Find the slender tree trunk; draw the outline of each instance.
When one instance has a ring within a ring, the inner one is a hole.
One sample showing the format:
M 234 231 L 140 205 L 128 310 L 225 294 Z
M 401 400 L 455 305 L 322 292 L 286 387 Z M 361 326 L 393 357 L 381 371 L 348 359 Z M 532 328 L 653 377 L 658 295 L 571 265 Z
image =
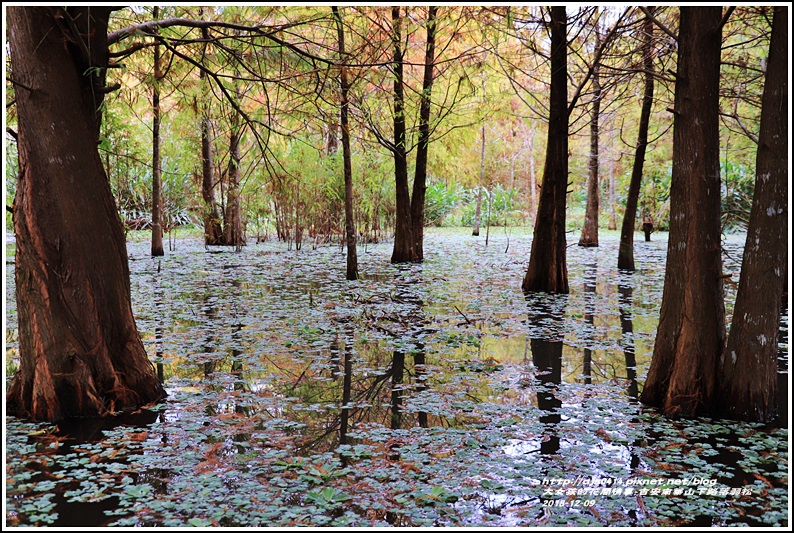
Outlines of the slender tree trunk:
M 155 44 L 153 48 L 153 91 L 152 106 L 153 116 L 152 139 L 152 226 L 151 256 L 164 256 L 163 241 L 162 208 L 161 175 L 160 132 L 161 115 L 160 100 L 160 89 L 159 85 L 162 78 L 161 52 L 159 44 Z M 153 16 L 155 20 L 159 17 L 159 6 L 153 6 Z
M 29 7 L 7 9 L 8 35 L 17 97 L 20 174 L 13 209 L 17 247 L 15 273 L 20 345 L 20 367 L 7 392 L 7 413 L 48 421 L 81 416 L 104 416 L 119 411 L 130 411 L 165 396 L 138 334 L 131 309 L 128 261 L 123 231 L 110 187 L 97 148 L 108 53 L 106 37 L 109 7 Z M 64 18 L 74 19 L 78 34 L 65 29 Z M 82 39 L 88 43 L 85 49 L 73 44 Z
M 588 192 L 584 224 L 581 236 L 577 245 L 587 247 L 598 247 L 599 215 L 600 204 L 599 193 L 599 128 L 601 92 L 600 77 L 600 67 L 597 62 L 593 67 L 592 79 L 593 95 L 590 129 L 590 151 L 588 185 Z M 596 26 L 595 49 L 599 50 L 601 45 L 599 32 Z
M 336 153 L 338 150 L 338 139 L 337 134 L 340 125 L 335 122 L 332 118 L 329 124 L 328 122 L 325 137 L 325 153 L 329 156 Z
M 716 370 L 725 340 L 725 316 L 723 294 L 721 250 L 719 142 L 719 89 L 722 9 L 718 7 L 681 7 L 675 92 L 673 158 L 670 203 L 670 230 L 663 297 L 653 356 L 641 401 L 661 408 L 666 415 L 690 417 L 714 412 Z
M 566 7 L 554 5 L 551 9 L 551 76 L 550 103 L 547 150 L 541 192 L 535 224 L 528 269 L 523 281 L 522 288 L 525 293 L 535 291 L 565 293 L 569 292 L 567 275 L 565 221 L 568 166 L 567 62 L 567 30 Z
M 241 138 L 241 127 L 234 121 L 230 135 L 230 141 L 229 150 L 230 158 L 228 172 L 229 181 L 228 183 L 226 208 L 224 222 L 224 244 L 228 246 L 234 246 L 238 248 L 245 244 L 242 232 L 242 227 L 239 184 L 240 178 L 239 171 L 241 159 L 239 143 Z
M 610 150 L 611 156 L 609 166 L 608 191 L 608 197 L 610 213 L 610 216 L 608 224 L 608 230 L 613 231 L 617 229 L 615 204 L 616 204 L 615 194 L 616 190 L 615 165 L 614 153 Z M 614 139 L 614 130 L 612 129 L 609 136 L 610 146 Z
M 203 218 L 205 245 L 217 245 L 223 243 L 223 230 L 215 196 L 215 182 L 213 164 L 213 146 L 211 122 L 211 115 L 210 94 L 205 72 L 200 70 L 199 75 L 202 94 L 201 117 L 202 185 L 202 196 L 204 203 L 204 213 Z M 208 30 L 203 27 L 202 34 L 203 39 L 209 39 Z M 206 54 L 206 44 L 202 54 Z
M 475 214 L 472 236 L 479 236 L 480 232 L 482 205 L 482 192 L 484 183 L 485 161 L 485 145 L 486 141 L 485 128 L 484 120 L 481 129 L 481 150 L 480 173 L 477 191 Z M 483 84 L 483 91 L 484 89 L 484 82 Z
M 346 279 L 351 280 L 357 279 L 358 275 L 356 236 L 353 208 L 353 195 L 351 149 L 350 143 L 348 113 L 349 107 L 348 95 L 349 91 L 349 84 L 347 76 L 346 56 L 343 25 L 338 7 L 334 6 L 332 10 L 336 21 L 338 37 L 338 51 L 342 64 L 340 70 L 341 102 L 340 107 L 340 119 L 343 150 L 343 158 L 345 193 L 345 227 L 347 251 Z
M 530 176 L 529 186 L 530 190 L 529 192 L 530 196 L 530 213 L 536 213 L 537 203 L 537 190 L 536 167 L 536 163 L 534 153 L 535 126 L 533 121 L 530 126 L 529 145 L 529 154 Z
M 408 182 L 408 175 L 406 145 L 406 124 L 404 102 L 403 71 L 402 26 L 400 7 L 396 6 L 392 8 L 393 23 L 391 36 L 393 48 L 394 102 L 393 118 L 394 128 L 394 143 L 393 154 L 395 166 L 396 205 L 394 246 L 391 262 L 396 263 L 411 262 L 416 260 L 414 249 L 410 192 Z
M 720 361 L 719 381 L 721 413 L 731 418 L 767 422 L 775 418 L 777 395 L 777 344 L 782 299 L 787 278 L 787 230 L 788 212 L 786 200 L 788 176 L 787 120 L 788 116 L 787 85 L 788 59 L 786 45 L 788 36 L 787 7 L 774 7 L 770 47 L 763 95 L 756 166 L 756 182 L 734 313 L 726 350 Z
M 643 27 L 644 36 L 642 50 L 645 73 L 645 86 L 643 96 L 637 144 L 632 172 L 621 230 L 618 260 L 618 268 L 631 271 L 635 270 L 634 259 L 634 237 L 637 208 L 639 197 L 646 150 L 648 142 L 649 121 L 652 108 L 654 87 L 654 79 L 652 49 L 653 31 L 653 21 L 646 16 Z
M 423 257 L 424 214 L 427 174 L 427 167 L 430 132 L 431 97 L 434 78 L 435 52 L 435 39 L 437 6 L 428 6 L 426 49 L 422 90 L 419 117 L 419 133 L 413 189 L 411 200 L 411 210 L 413 245 L 415 260 L 421 262 Z

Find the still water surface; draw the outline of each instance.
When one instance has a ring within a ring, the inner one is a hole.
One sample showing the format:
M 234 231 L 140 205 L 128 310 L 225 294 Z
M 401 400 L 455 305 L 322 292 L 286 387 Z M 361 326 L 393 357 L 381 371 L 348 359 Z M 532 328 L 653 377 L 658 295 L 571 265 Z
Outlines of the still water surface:
M 637 273 L 617 272 L 617 236 L 603 234 L 599 248 L 567 248 L 571 295 L 523 295 L 520 290 L 531 238 L 512 230 L 491 235 L 489 245 L 468 235 L 430 230 L 424 265 L 390 265 L 391 243 L 359 246 L 360 281 L 344 281 L 344 251 L 337 245 L 294 251 L 272 242 L 248 246 L 238 253 L 219 248 L 206 250 L 198 240 L 183 239 L 163 258 L 150 258 L 148 243 L 129 243 L 133 307 L 146 347 L 170 394 L 164 403 L 117 421 L 38 425 L 7 418 L 7 524 L 15 525 L 101 526 L 106 525 L 503 525 L 785 525 L 788 502 L 788 429 L 704 419 L 672 423 L 636 403 L 649 364 L 662 293 L 667 235 L 655 233 L 653 242 L 636 242 Z M 725 238 L 725 270 L 737 281 L 743 236 Z M 14 301 L 8 301 L 7 356 L 16 351 Z M 781 368 L 787 361 L 787 329 L 781 330 Z M 13 296 L 13 265 L 7 265 L 8 293 Z M 729 314 L 734 294 L 729 283 L 726 296 Z

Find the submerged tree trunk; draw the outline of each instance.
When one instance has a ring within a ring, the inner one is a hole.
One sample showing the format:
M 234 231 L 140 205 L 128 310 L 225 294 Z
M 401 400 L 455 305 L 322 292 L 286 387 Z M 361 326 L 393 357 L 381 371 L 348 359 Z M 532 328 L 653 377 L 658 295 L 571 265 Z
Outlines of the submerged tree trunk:
M 598 247 L 599 215 L 600 204 L 599 193 L 599 128 L 601 92 L 600 77 L 600 68 L 597 62 L 593 67 L 592 75 L 593 99 L 591 114 L 590 133 L 590 151 L 588 185 L 588 192 L 584 224 L 578 245 L 586 247 Z M 599 50 L 601 45 L 600 36 L 596 26 L 595 49 Z
M 726 349 L 720 361 L 719 381 L 721 413 L 731 418 L 767 422 L 775 417 L 777 396 L 777 344 L 782 298 L 787 277 L 787 227 L 788 213 L 786 199 L 788 176 L 787 118 L 788 114 L 787 89 L 787 57 L 786 44 L 788 35 L 786 6 L 774 7 L 771 38 L 762 103 L 756 167 L 756 182 L 735 307 Z
M 203 220 L 205 245 L 217 245 L 223 243 L 223 230 L 215 196 L 215 183 L 213 167 L 213 146 L 211 125 L 208 83 L 205 72 L 200 70 L 199 75 L 203 101 L 201 105 L 201 134 L 202 166 L 202 196 L 204 203 L 204 209 Z M 202 34 L 203 39 L 209 39 L 208 30 L 203 27 Z
M 152 139 L 152 205 L 151 209 L 152 217 L 151 256 L 164 256 L 163 241 L 161 171 L 160 134 L 161 113 L 160 102 L 160 81 L 163 76 L 162 71 L 160 47 L 158 43 L 153 46 L 153 89 L 152 106 L 153 116 Z M 159 18 L 159 7 L 154 5 L 153 16 L 155 20 Z
M 338 50 L 342 64 L 340 70 L 341 101 L 340 106 L 340 120 L 343 151 L 343 158 L 345 193 L 345 230 L 347 250 L 346 279 L 351 280 L 357 279 L 358 275 L 356 236 L 353 212 L 353 196 L 351 152 L 348 115 L 349 103 L 348 97 L 349 85 L 346 66 L 344 32 L 340 13 L 337 6 L 333 6 L 332 10 L 336 21 L 338 37 Z
M 131 309 L 128 261 L 123 231 L 109 184 L 97 148 L 108 53 L 106 37 L 109 7 L 9 7 L 7 28 L 17 97 L 20 174 L 13 210 L 17 247 L 15 273 L 20 345 L 20 366 L 7 394 L 8 414 L 52 421 L 77 416 L 103 416 L 119 411 L 130 411 L 165 396 L 138 334 Z M 61 23 L 67 17 L 75 22 L 76 36 Z M 74 45 L 87 39 L 87 48 Z
M 645 74 L 645 86 L 643 96 L 639 126 L 638 138 L 632 172 L 621 230 L 617 268 L 631 271 L 635 270 L 634 257 L 634 237 L 637 209 L 641 185 L 645 156 L 648 140 L 649 121 L 652 108 L 654 88 L 654 79 L 652 49 L 653 31 L 653 23 L 650 17 L 646 17 L 643 27 L 643 41 L 642 50 Z
M 547 149 L 540 198 L 535 222 L 528 269 L 523 281 L 522 288 L 525 293 L 535 291 L 565 293 L 569 292 L 567 275 L 565 226 L 566 194 L 568 175 L 568 123 L 567 100 L 567 30 L 566 7 L 554 5 L 551 9 L 551 77 L 550 102 Z
M 714 412 L 716 369 L 723 347 L 725 333 L 721 251 L 719 142 L 719 90 L 722 11 L 720 7 L 681 7 L 679 45 L 675 92 L 673 158 L 670 201 L 670 229 L 663 297 L 652 361 L 641 399 L 643 403 L 662 408 L 665 415 L 690 417 Z
M 419 117 L 419 133 L 414 181 L 411 202 L 412 235 L 415 260 L 422 262 L 423 256 L 424 215 L 430 128 L 431 100 L 432 88 L 434 80 L 436 19 L 437 7 L 429 5 L 428 12 L 427 27 L 426 50 Z
M 404 51 L 402 47 L 402 20 L 400 14 L 400 7 L 396 6 L 392 8 L 392 30 L 394 91 L 394 106 L 393 113 L 394 135 L 394 145 L 392 150 L 395 164 L 396 210 L 394 247 L 391 262 L 396 263 L 411 262 L 416 260 L 413 244 L 413 230 L 412 225 L 410 192 L 408 182 L 408 175 L 406 145 L 406 126 L 404 100 L 403 69 Z

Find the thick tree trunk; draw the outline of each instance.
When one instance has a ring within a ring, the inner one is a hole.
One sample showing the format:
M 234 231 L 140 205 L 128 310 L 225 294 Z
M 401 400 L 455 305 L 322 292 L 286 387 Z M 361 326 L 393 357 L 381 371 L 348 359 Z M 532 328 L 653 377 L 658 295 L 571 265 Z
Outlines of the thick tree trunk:
M 411 211 L 413 244 L 415 260 L 421 262 L 423 257 L 424 213 L 427 175 L 427 167 L 430 132 L 431 97 L 434 78 L 435 54 L 435 40 L 437 7 L 429 5 L 427 24 L 426 51 L 419 117 L 419 133 L 413 189 L 411 200 Z
M 224 244 L 228 246 L 234 246 L 238 249 L 244 245 L 245 241 L 242 232 L 242 227 L 239 184 L 240 178 L 239 171 L 241 159 L 239 143 L 241 138 L 241 129 L 237 124 L 233 124 L 230 139 L 229 151 L 230 157 L 228 172 L 229 180 L 227 192 L 227 198 L 226 209 L 224 219 Z
M 566 42 L 567 24 L 565 6 L 553 6 L 551 10 L 551 68 L 550 113 L 546 158 L 541 191 L 531 248 L 529 266 L 521 287 L 525 293 L 535 291 L 565 293 L 569 292 L 567 275 L 565 226 L 566 194 L 568 175 L 568 124 L 567 101 L 567 46 Z
M 97 150 L 105 69 L 108 63 L 107 24 L 110 8 L 98 7 L 26 7 L 8 7 L 7 18 L 14 78 L 17 83 L 18 138 L 20 174 L 14 206 L 14 226 L 17 242 L 15 277 L 20 341 L 20 366 L 7 394 L 8 413 L 43 420 L 58 420 L 70 417 L 107 415 L 119 411 L 130 411 L 165 396 L 141 342 L 132 314 L 126 245 L 115 202 Z M 79 35 L 64 29 L 64 17 L 74 19 Z M 87 38 L 86 48 L 73 44 Z
M 591 112 L 590 135 L 590 151 L 588 185 L 588 192 L 584 224 L 578 245 L 586 247 L 598 247 L 599 215 L 600 204 L 599 193 L 599 126 L 601 93 L 600 76 L 600 68 L 597 62 L 593 67 L 592 79 L 593 95 L 593 100 Z M 599 50 L 601 45 L 599 33 L 596 28 L 595 49 Z
M 645 156 L 648 140 L 649 121 L 652 108 L 654 88 L 654 79 L 652 49 L 653 31 L 653 21 L 647 16 L 642 27 L 644 36 L 642 50 L 645 73 L 645 86 L 643 96 L 637 143 L 625 210 L 622 224 L 618 258 L 618 268 L 631 271 L 635 271 L 634 256 L 634 237 L 637 209 L 641 185 Z
M 675 91 L 673 161 L 670 202 L 671 208 L 669 240 L 663 297 L 652 362 L 641 398 L 643 403 L 662 408 L 665 415 L 690 417 L 714 412 L 716 369 L 725 339 L 725 315 L 723 297 L 721 249 L 719 143 L 719 77 L 722 11 L 720 7 L 681 7 L 678 60 Z
M 788 62 L 786 44 L 788 35 L 786 6 L 774 7 L 770 47 L 762 103 L 756 167 L 756 182 L 735 307 L 726 349 L 720 361 L 719 388 L 721 413 L 731 418 L 767 422 L 775 417 L 777 396 L 777 344 L 782 298 L 787 277 L 787 230 L 788 212 L 786 200 L 788 176 L 787 120 L 788 116 L 787 87 Z
M 152 217 L 151 256 L 164 256 L 163 241 L 161 173 L 160 132 L 161 115 L 160 98 L 160 81 L 162 77 L 161 53 L 159 44 L 155 44 L 153 48 L 153 84 L 152 107 L 153 115 L 152 138 L 152 204 L 151 209 Z M 159 7 L 154 5 L 153 16 L 155 20 L 159 18 Z
M 338 37 L 338 50 L 342 64 L 340 71 L 341 101 L 340 106 L 340 120 L 343 151 L 343 160 L 345 192 L 345 229 L 347 250 L 346 279 L 351 280 L 356 280 L 358 276 L 356 237 L 353 208 L 352 168 L 348 113 L 349 107 L 349 84 L 347 76 L 346 57 L 343 25 L 338 8 L 335 5 L 332 9 L 336 21 Z
M 396 205 L 394 246 L 391 262 L 396 263 L 411 262 L 416 260 L 414 248 L 413 232 L 411 214 L 411 203 L 408 179 L 406 144 L 406 122 L 405 117 L 403 77 L 403 59 L 402 40 L 400 7 L 394 6 L 392 10 L 393 25 L 392 30 L 394 90 L 394 108 L 393 112 L 394 134 L 394 141 L 393 154 L 395 166 Z
M 213 153 L 210 120 L 208 116 L 203 116 L 201 120 L 202 175 L 202 197 L 204 201 L 204 210 L 203 221 L 205 245 L 216 245 L 223 243 L 223 231 L 214 192 L 215 186 L 213 163 Z
M 215 196 L 215 182 L 213 166 L 213 145 L 210 112 L 210 93 L 205 72 L 200 70 L 199 75 L 203 101 L 201 107 L 201 113 L 202 187 L 202 196 L 204 203 L 204 209 L 203 220 L 205 245 L 217 245 L 223 243 L 223 230 Z M 203 39 L 209 39 L 208 29 L 202 28 L 202 35 Z M 206 45 L 203 53 L 206 54 Z

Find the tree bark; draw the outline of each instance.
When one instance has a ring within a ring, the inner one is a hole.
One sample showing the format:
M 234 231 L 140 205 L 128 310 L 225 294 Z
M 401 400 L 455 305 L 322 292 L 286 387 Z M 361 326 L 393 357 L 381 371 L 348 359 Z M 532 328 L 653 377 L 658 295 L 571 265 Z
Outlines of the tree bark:
M 15 80 L 26 87 L 17 88 L 18 138 L 20 173 L 14 205 L 14 226 L 17 242 L 15 277 L 20 341 L 20 366 L 7 394 L 8 414 L 52 421 L 71 417 L 108 415 L 118 411 L 131 411 L 165 396 L 138 334 L 131 309 L 129 273 L 125 239 L 115 203 L 97 148 L 108 57 L 107 26 L 110 7 L 30 7 L 8 7 L 8 35 Z M 77 32 L 66 29 L 65 20 L 74 20 Z
M 585 247 L 598 247 L 599 213 L 600 204 L 599 193 L 599 129 L 601 90 L 600 79 L 600 68 L 597 62 L 593 67 L 592 78 L 593 98 L 590 127 L 590 150 L 588 184 L 588 192 L 584 224 L 578 245 Z M 595 49 L 599 50 L 601 46 L 600 35 L 596 26 L 595 39 Z
M 246 243 L 242 231 L 242 225 L 240 199 L 240 171 L 241 155 L 239 146 L 242 134 L 242 129 L 238 122 L 238 117 L 233 117 L 231 126 L 229 150 L 230 157 L 228 171 L 229 180 L 228 184 L 226 208 L 224 219 L 224 245 L 229 246 L 234 246 L 238 249 Z
M 153 48 L 153 82 L 152 105 L 153 118 L 152 133 L 152 217 L 151 256 L 164 256 L 163 241 L 161 175 L 160 130 L 161 117 L 160 98 L 160 81 L 162 77 L 161 53 L 159 44 L 155 44 Z M 156 21 L 159 17 L 159 6 L 153 6 L 153 16 Z
M 345 190 L 345 228 L 347 251 L 346 280 L 356 280 L 358 276 L 356 237 L 353 208 L 353 196 L 351 152 L 348 115 L 349 107 L 349 84 L 347 76 L 346 57 L 343 25 L 338 7 L 333 6 L 332 10 L 336 21 L 338 37 L 338 51 L 342 64 L 340 70 L 341 101 L 340 106 L 340 120 L 343 151 L 343 166 Z
M 419 133 L 413 189 L 411 200 L 411 211 L 413 244 L 415 260 L 421 262 L 423 258 L 424 212 L 427 175 L 427 165 L 430 136 L 430 130 L 431 98 L 434 79 L 436 19 L 437 11 L 437 6 L 428 6 L 426 50 L 419 117 Z
M 402 47 L 402 21 L 400 13 L 400 7 L 396 6 L 392 8 L 392 30 L 394 91 L 394 106 L 393 113 L 394 135 L 394 146 L 392 150 L 395 164 L 396 207 L 394 247 L 391 262 L 396 263 L 412 262 L 416 260 L 413 244 L 413 232 L 411 214 L 411 202 L 408 181 L 406 142 L 406 126 L 404 102 L 403 71 L 404 51 Z
M 531 248 L 529 266 L 522 285 L 524 293 L 535 291 L 565 293 L 569 292 L 567 275 L 565 226 L 566 196 L 568 173 L 568 123 L 567 100 L 567 22 L 565 6 L 553 6 L 551 10 L 551 67 L 550 112 L 546 158 L 542 181 L 542 185 Z
M 636 221 L 636 216 L 648 139 L 649 121 L 652 108 L 654 88 L 654 79 L 652 49 L 653 31 L 653 22 L 650 17 L 646 17 L 643 26 L 643 39 L 642 50 L 645 75 L 645 84 L 642 103 L 637 144 L 624 215 L 622 223 L 618 257 L 618 268 L 630 271 L 635 271 L 634 256 L 634 236 Z
M 669 240 L 663 297 L 653 356 L 641 400 L 644 404 L 660 407 L 667 416 L 691 417 L 714 412 L 716 369 L 725 339 L 725 316 L 723 294 L 721 250 L 719 142 L 719 77 L 722 11 L 720 7 L 681 7 L 678 60 L 675 86 L 673 160 L 670 202 L 671 208 Z
M 787 278 L 787 226 L 788 214 L 786 199 L 788 175 L 787 119 L 788 115 L 787 86 L 788 63 L 786 45 L 788 35 L 786 6 L 774 7 L 772 30 L 763 96 L 756 165 L 756 181 L 734 314 L 725 352 L 720 360 L 719 379 L 721 413 L 728 417 L 754 421 L 767 422 L 774 418 L 777 410 L 777 353 L 781 306 Z

